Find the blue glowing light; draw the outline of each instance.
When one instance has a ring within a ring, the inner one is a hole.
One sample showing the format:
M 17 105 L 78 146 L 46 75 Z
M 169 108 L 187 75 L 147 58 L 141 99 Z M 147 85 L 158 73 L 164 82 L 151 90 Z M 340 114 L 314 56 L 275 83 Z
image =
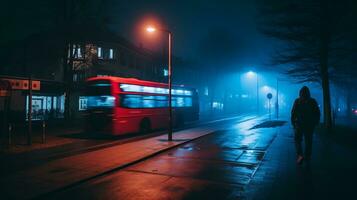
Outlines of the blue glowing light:
M 139 92 L 143 93 L 160 94 L 169 94 L 169 90 L 165 88 L 156 87 L 144 86 L 137 85 L 131 84 L 120 84 L 120 88 L 125 92 Z M 172 89 L 172 95 L 188 96 L 192 96 L 192 91 L 188 90 L 180 89 Z

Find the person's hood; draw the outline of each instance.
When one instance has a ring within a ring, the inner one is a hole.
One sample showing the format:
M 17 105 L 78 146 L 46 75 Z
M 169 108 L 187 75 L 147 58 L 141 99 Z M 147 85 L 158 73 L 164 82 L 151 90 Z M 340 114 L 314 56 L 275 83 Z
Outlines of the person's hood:
M 309 99 L 311 96 L 309 88 L 307 86 L 303 86 L 300 90 L 299 95 L 301 99 Z

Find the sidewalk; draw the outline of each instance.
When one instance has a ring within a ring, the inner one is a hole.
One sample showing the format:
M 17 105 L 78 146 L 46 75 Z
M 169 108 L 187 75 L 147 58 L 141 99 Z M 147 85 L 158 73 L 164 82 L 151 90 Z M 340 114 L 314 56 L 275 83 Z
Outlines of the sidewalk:
M 313 155 L 311 165 L 296 166 L 295 161 L 295 153 L 293 136 L 293 132 L 290 125 L 285 125 L 279 129 L 276 139 L 269 148 L 263 161 L 261 166 L 256 173 L 251 182 L 246 189 L 246 196 L 250 199 L 352 199 L 356 194 L 355 180 L 357 180 L 357 157 L 356 159 L 357 148 L 348 147 L 345 143 L 337 143 L 335 139 L 338 135 L 332 137 L 327 135 L 321 131 L 314 135 L 313 148 Z M 353 144 L 356 144 L 356 139 Z
M 15 124 L 13 128 L 11 135 L 11 145 L 8 144 L 8 135 L 1 134 L 0 147 L 0 154 L 16 154 L 28 152 L 56 147 L 73 143 L 73 142 L 80 141 L 81 139 L 66 137 L 68 135 L 76 134 L 81 132 L 82 130 L 80 126 L 67 127 L 59 125 L 55 126 L 51 125 L 50 127 L 45 127 L 45 141 L 42 140 L 42 124 L 37 124 L 33 127 L 33 131 L 31 136 L 32 140 L 32 144 L 30 145 L 27 144 L 27 126 L 18 124 Z
M 117 169 L 121 169 L 131 163 L 136 162 L 176 146 L 201 137 L 221 129 L 228 128 L 223 124 L 218 125 L 207 125 L 204 127 L 180 131 L 174 134 L 174 141 L 168 143 L 166 135 L 159 136 L 151 138 L 116 146 L 64 158 L 45 163 L 35 168 L 31 168 L 14 174 L 13 173 L 3 177 L 0 181 L 2 196 L 6 199 L 18 199 L 33 198 L 55 190 L 75 184 L 112 171 Z M 17 192 L 20 187 L 22 192 Z
M 44 144 L 37 142 L 30 146 L 24 144 L 11 146 L 11 148 L 0 151 L 0 163 L 7 163 L 4 165 L 0 165 L 0 175 L 9 173 L 13 173 L 17 171 L 26 169 L 37 166 L 55 159 L 71 156 L 73 155 L 108 147 L 144 139 L 164 134 L 164 131 L 155 132 L 150 134 L 143 135 L 139 134 L 131 134 L 118 136 L 102 135 L 89 135 L 83 132 L 78 133 L 77 129 L 75 128 L 58 127 L 51 130 L 47 137 L 48 141 Z M 225 121 L 234 120 L 252 117 L 251 115 L 241 115 L 237 116 L 226 116 L 226 118 L 217 119 L 212 121 L 205 120 L 185 126 L 183 129 L 187 129 L 199 126 Z
M 83 133 L 82 125 L 76 125 L 69 127 L 57 125 L 52 124 L 50 127 L 46 127 L 45 141 L 43 144 L 42 137 L 42 125 L 37 123 L 33 128 L 32 139 L 32 145 L 27 145 L 27 127 L 24 125 L 17 124 L 13 129 L 11 136 L 11 143 L 9 147 L 8 142 L 8 135 L 0 135 L 0 155 L 6 155 L 26 153 L 30 153 L 34 151 L 58 151 L 54 148 L 62 148 L 66 149 L 70 148 L 75 145 L 82 146 L 86 146 L 87 143 L 91 146 L 94 144 L 110 142 L 119 138 L 115 137 L 96 137 L 94 138 Z M 189 126 L 195 124 L 207 122 L 224 118 L 229 118 L 238 116 L 243 114 L 224 114 L 212 115 L 209 113 L 201 113 L 199 121 L 186 123 Z M 250 114 L 244 114 L 248 116 Z

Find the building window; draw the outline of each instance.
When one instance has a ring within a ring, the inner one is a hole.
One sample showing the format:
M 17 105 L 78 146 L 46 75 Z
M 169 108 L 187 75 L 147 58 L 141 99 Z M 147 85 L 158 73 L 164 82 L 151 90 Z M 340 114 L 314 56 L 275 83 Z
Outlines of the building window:
M 204 86 L 204 95 L 207 96 L 208 96 L 209 92 L 207 85 L 205 88 Z
M 82 58 L 82 55 L 81 48 L 79 47 L 76 48 L 74 45 L 72 52 L 74 58 Z
M 103 54 L 102 49 L 101 47 L 98 47 L 97 52 L 98 58 L 103 58 Z
M 80 96 L 79 99 L 79 111 L 82 111 L 87 109 L 87 98 L 82 96 Z
M 109 49 L 109 59 L 114 59 L 114 54 L 113 49 Z
M 33 95 L 32 98 L 32 110 L 31 117 L 32 115 L 32 120 L 43 120 L 55 118 L 63 118 L 64 116 L 64 95 L 58 96 L 41 96 Z M 29 97 L 27 94 L 26 99 L 26 110 L 25 119 L 28 120 L 29 106 Z
M 77 58 L 82 58 L 81 48 L 79 48 L 81 47 L 77 48 Z
M 73 74 L 73 82 L 77 82 L 78 80 L 78 75 L 77 74 Z
M 168 76 L 168 74 L 169 74 L 167 69 L 163 69 L 163 72 L 164 76 Z

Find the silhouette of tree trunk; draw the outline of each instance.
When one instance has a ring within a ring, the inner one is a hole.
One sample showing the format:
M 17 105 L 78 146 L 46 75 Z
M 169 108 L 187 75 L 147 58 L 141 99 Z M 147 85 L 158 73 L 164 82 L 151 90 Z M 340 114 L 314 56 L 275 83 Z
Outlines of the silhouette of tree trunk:
M 329 22 L 330 22 L 329 18 L 328 5 L 328 1 L 325 2 L 323 1 L 320 2 L 321 6 L 321 18 L 320 22 L 321 26 L 320 31 L 321 35 L 320 36 L 320 70 L 322 83 L 323 95 L 323 102 L 324 110 L 323 108 L 324 116 L 324 124 L 329 131 L 332 127 L 332 118 L 331 99 L 330 90 L 329 71 L 328 73 L 329 68 L 328 64 L 329 56 L 329 45 L 331 44 L 330 37 Z

